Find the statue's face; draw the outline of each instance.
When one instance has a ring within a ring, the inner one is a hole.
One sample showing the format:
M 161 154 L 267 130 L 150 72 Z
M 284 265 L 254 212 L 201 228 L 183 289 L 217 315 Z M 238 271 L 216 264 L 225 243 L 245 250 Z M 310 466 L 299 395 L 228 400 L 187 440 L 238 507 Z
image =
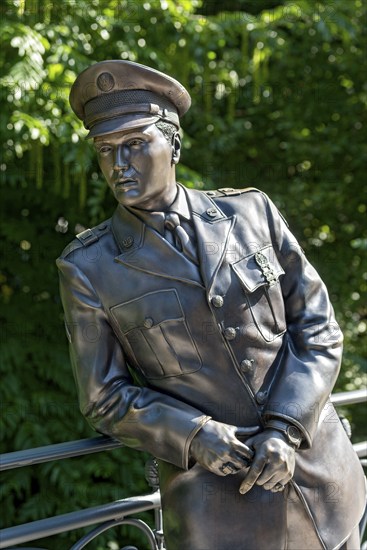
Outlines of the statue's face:
M 179 141 L 176 150 L 166 139 L 162 133 L 155 125 L 151 124 L 140 128 L 125 130 L 103 136 L 96 137 L 94 143 L 98 156 L 99 165 L 107 182 L 118 202 L 125 206 L 131 206 L 146 210 L 157 211 L 163 210 L 173 202 L 176 192 L 175 169 L 174 165 L 179 159 Z

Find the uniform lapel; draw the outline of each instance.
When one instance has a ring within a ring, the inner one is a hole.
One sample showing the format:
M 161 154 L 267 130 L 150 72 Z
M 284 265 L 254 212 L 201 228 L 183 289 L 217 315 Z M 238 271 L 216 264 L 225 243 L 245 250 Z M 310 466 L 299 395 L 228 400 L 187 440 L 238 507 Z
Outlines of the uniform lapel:
M 171 279 L 180 280 L 188 283 L 202 286 L 196 266 L 177 250 L 166 241 L 159 233 L 147 226 L 143 222 L 122 206 L 118 206 L 112 218 L 112 230 L 121 253 L 114 260 L 135 269 L 154 275 Z
M 228 245 L 229 238 L 235 222 L 235 216 L 227 217 L 211 199 L 205 193 L 190 189 L 185 189 L 188 198 L 190 209 L 192 213 L 196 231 L 200 264 L 202 276 L 207 289 L 209 292 L 219 268 L 223 261 Z

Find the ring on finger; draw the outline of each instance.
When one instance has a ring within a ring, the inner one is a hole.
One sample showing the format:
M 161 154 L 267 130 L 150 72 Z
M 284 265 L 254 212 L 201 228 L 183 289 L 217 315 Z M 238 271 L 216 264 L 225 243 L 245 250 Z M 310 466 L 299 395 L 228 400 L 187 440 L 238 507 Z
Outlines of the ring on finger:
M 233 473 L 237 472 L 237 470 L 235 466 L 230 462 L 226 462 L 219 468 L 221 472 L 225 475 L 233 474 Z
M 280 491 L 279 492 L 284 490 L 285 487 L 286 486 L 279 482 L 277 483 L 276 483 L 273 489 L 276 491 Z

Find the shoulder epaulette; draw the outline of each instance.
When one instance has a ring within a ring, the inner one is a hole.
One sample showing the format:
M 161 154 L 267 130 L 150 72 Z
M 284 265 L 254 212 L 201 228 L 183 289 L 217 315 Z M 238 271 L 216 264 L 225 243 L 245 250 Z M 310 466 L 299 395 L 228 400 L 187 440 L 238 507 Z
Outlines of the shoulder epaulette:
M 255 188 L 251 187 L 247 187 L 249 188 L 238 189 L 232 188 L 221 188 L 216 190 L 204 191 L 204 193 L 208 196 L 213 198 L 228 197 L 233 196 L 240 195 L 244 193 L 252 191 L 256 191 L 259 192 L 259 190 Z
M 83 246 L 87 246 L 99 240 L 99 238 L 95 232 L 92 229 L 88 228 L 77 234 L 76 237 L 82 244 Z
M 98 241 L 100 237 L 109 231 L 110 225 L 110 220 L 108 220 L 91 229 L 89 228 L 84 230 L 76 235 L 73 241 L 68 244 L 64 250 L 61 256 L 65 258 L 67 256 L 71 253 L 75 251 L 79 248 L 88 246 Z
M 109 229 L 110 225 L 110 220 L 108 220 L 91 229 L 89 228 L 84 230 L 76 235 L 76 239 L 78 239 L 83 246 L 87 246 L 98 241 L 100 237 L 106 233 Z

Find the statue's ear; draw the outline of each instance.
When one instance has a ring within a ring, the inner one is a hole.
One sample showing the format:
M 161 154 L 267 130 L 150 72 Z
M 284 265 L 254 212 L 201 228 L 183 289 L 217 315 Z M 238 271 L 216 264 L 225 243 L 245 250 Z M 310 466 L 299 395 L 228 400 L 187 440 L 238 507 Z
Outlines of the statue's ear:
M 180 158 L 181 144 L 181 140 L 180 136 L 178 132 L 176 132 L 173 137 L 172 140 L 172 164 L 176 164 L 178 163 Z

